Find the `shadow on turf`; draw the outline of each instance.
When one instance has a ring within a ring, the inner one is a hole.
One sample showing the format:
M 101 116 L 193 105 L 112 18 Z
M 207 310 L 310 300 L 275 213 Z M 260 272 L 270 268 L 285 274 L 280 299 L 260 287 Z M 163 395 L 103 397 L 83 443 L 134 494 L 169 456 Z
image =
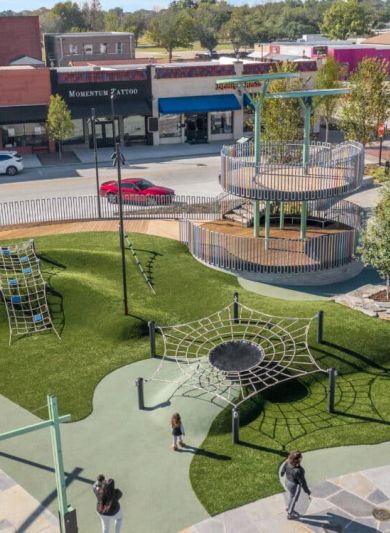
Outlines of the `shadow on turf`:
M 390 373 L 390 369 L 384 367 L 365 356 L 359 353 L 341 346 L 335 343 L 327 341 L 324 341 L 323 344 L 332 348 L 334 348 L 340 351 L 357 359 L 368 366 L 369 366 L 382 371 L 386 373 Z
M 231 457 L 226 455 L 220 454 L 213 452 L 200 448 L 183 443 L 181 447 L 177 449 L 178 452 L 185 453 L 193 453 L 194 455 L 203 456 L 212 459 L 223 461 L 227 461 L 231 460 Z
M 260 451 L 269 453 L 280 456 L 280 457 L 287 458 L 288 454 L 286 451 L 277 450 L 272 448 L 267 447 L 251 443 L 245 441 L 239 440 L 238 443 L 241 446 L 249 448 Z
M 134 248 L 135 253 L 142 252 L 147 253 L 149 254 L 149 258 L 147 262 L 144 266 L 144 270 L 152 286 L 154 287 L 154 281 L 153 272 L 154 262 L 156 261 L 157 257 L 161 257 L 164 255 L 163 254 L 150 250 L 146 250 L 142 249 Z

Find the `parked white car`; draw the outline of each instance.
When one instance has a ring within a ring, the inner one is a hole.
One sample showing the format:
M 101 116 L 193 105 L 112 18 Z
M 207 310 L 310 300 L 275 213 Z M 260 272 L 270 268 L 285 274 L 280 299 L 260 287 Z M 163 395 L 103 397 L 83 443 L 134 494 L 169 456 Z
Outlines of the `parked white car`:
M 24 168 L 22 156 L 15 151 L 0 151 L 0 174 L 6 174 L 10 176 L 14 176 Z

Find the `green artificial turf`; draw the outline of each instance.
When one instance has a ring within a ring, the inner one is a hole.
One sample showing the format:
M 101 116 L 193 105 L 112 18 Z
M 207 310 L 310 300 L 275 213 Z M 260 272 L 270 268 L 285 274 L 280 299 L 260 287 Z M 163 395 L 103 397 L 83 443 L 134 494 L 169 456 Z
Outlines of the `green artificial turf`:
M 325 344 L 316 345 L 314 327 L 310 334 L 311 351 L 323 368 L 336 367 L 339 371 L 336 408 L 342 413 L 332 417 L 326 413 L 326 376 L 317 374 L 301 382 L 295 381 L 277 387 L 248 402 L 241 408 L 241 445 L 232 446 L 230 408 L 223 411 L 215 421 L 203 446 L 214 454 L 195 455 L 190 473 L 194 490 L 207 510 L 213 514 L 279 491 L 277 468 L 290 448 L 305 450 L 338 445 L 381 442 L 390 438 L 389 374 L 386 369 L 390 353 L 390 323 L 368 317 L 331 302 L 292 302 L 259 296 L 239 288 L 235 277 L 207 268 L 192 258 L 185 247 L 176 241 L 137 234 L 130 235 L 143 266 L 151 275 L 157 295 L 153 295 L 136 268 L 129 252 L 127 262 L 129 305 L 131 316 L 125 318 L 122 307 L 120 258 L 117 233 L 83 233 L 35 238 L 36 248 L 42 260 L 42 269 L 52 291 L 49 297 L 55 323 L 61 334 L 61 342 L 53 333 L 30 336 L 16 340 L 8 348 L 8 325 L 4 308 L 0 305 L 0 392 L 32 412 L 45 404 L 47 392 L 58 396 L 61 413 L 71 413 L 73 421 L 86 416 L 91 412 L 93 391 L 100 380 L 114 369 L 149 356 L 147 321 L 154 320 L 161 325 L 187 322 L 210 314 L 231 302 L 233 292 L 239 290 L 241 302 L 269 314 L 311 317 L 321 308 L 325 311 Z

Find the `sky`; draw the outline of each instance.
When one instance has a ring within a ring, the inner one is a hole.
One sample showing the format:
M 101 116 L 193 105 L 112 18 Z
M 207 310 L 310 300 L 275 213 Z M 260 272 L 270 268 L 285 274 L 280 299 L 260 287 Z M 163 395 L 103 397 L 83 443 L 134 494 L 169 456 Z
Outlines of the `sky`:
M 124 9 L 124 11 L 134 11 L 138 9 L 150 9 L 167 7 L 171 0 L 100 0 L 104 11 L 116 7 L 120 7 Z M 19 0 L 14 3 L 10 3 L 9 0 L 0 0 L 0 12 L 12 9 L 16 11 L 29 10 L 37 9 L 41 7 L 45 7 L 49 9 L 55 5 L 56 1 L 50 0 Z M 228 2 L 237 5 L 248 3 L 253 3 L 243 0 L 232 0 Z

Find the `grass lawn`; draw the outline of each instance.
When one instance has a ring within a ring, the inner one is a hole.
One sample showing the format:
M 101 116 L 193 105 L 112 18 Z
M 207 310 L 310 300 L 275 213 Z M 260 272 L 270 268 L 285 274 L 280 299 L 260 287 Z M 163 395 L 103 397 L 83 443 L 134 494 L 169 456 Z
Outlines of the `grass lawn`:
M 388 364 L 390 347 L 390 325 L 330 302 L 292 302 L 262 297 L 240 289 L 235 277 L 204 267 L 190 256 L 186 248 L 176 241 L 137 234 L 131 236 L 144 268 L 151 273 L 157 295 L 153 295 L 137 270 L 129 253 L 127 265 L 130 317 L 123 316 L 121 298 L 121 277 L 118 234 L 108 233 L 84 233 L 36 238 L 36 250 L 41 257 L 44 275 L 53 291 L 50 300 L 55 322 L 61 334 L 61 342 L 52 333 L 18 339 L 8 348 L 8 325 L 4 308 L 0 305 L 0 393 L 31 411 L 45 404 L 47 392 L 58 395 L 61 413 L 70 412 L 74 421 L 90 414 L 93 391 L 98 383 L 109 371 L 149 356 L 147 320 L 154 320 L 161 325 L 187 321 L 205 316 L 230 303 L 234 291 L 239 290 L 241 302 L 270 314 L 311 317 L 321 308 L 325 311 L 325 345 L 316 345 L 313 331 L 310 338 L 311 350 L 322 367 L 337 367 L 341 375 L 338 379 L 337 408 L 344 415 L 330 416 L 326 413 L 326 377 L 318 376 L 303 383 L 293 382 L 264 394 L 241 409 L 241 435 L 244 445 L 232 447 L 230 431 L 230 409 L 225 410 L 215 421 L 204 444 L 207 449 L 230 457 L 230 461 L 220 461 L 201 455 L 195 456 L 190 473 L 193 486 L 202 503 L 213 514 L 280 490 L 276 474 L 277 468 L 288 449 L 298 447 L 303 451 L 332 445 L 381 442 L 390 438 L 390 413 Z

